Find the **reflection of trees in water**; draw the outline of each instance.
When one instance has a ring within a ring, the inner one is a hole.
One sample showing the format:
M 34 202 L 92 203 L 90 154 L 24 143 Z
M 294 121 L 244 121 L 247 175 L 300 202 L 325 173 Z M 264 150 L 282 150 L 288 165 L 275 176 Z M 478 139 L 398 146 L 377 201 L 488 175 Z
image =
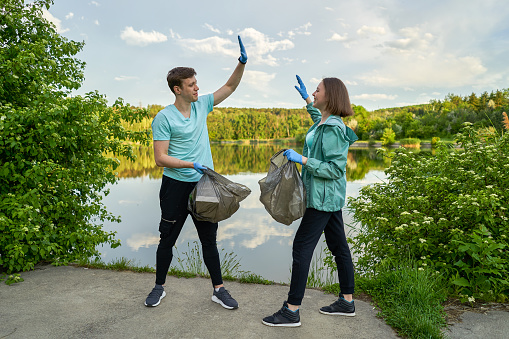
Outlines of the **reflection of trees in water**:
M 350 181 L 360 180 L 364 178 L 367 173 L 371 170 L 383 170 L 388 167 L 387 158 L 384 159 L 381 155 L 377 155 L 376 150 L 374 149 L 350 149 L 348 154 L 347 169 L 347 180 Z
M 298 151 L 302 149 L 302 146 L 297 144 L 277 143 L 268 143 L 266 144 L 212 144 L 211 146 L 215 169 L 219 174 L 229 175 L 248 172 L 253 173 L 267 173 L 269 166 L 269 162 L 272 155 L 284 148 L 293 148 Z M 135 162 L 131 162 L 125 159 L 120 158 L 120 164 L 116 171 L 120 178 L 132 178 L 148 176 L 155 179 L 162 176 L 162 168 L 157 167 L 155 163 L 152 147 L 137 147 L 133 151 L 137 158 Z M 350 181 L 363 179 L 366 174 L 371 170 L 384 170 L 390 163 L 389 159 L 376 154 L 376 150 L 372 149 L 351 149 L 348 155 L 347 172 L 347 180 Z
M 143 177 L 148 175 L 151 178 L 160 178 L 162 175 L 162 168 L 158 167 L 155 163 L 153 151 L 153 147 L 144 147 L 140 146 L 133 149 L 133 152 L 136 156 L 136 161 L 132 162 L 124 158 L 119 158 L 120 162 L 119 167 L 115 170 L 120 178 L 132 178 Z

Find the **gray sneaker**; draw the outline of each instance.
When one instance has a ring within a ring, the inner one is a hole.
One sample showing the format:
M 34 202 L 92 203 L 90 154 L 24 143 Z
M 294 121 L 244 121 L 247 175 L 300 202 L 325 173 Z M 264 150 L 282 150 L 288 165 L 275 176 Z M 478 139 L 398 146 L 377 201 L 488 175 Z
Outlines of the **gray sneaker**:
M 237 302 L 229 293 L 224 287 L 222 287 L 216 293 L 215 288 L 212 297 L 212 301 L 218 303 L 222 306 L 227 309 L 236 309 L 238 308 L 238 304 Z
M 144 304 L 149 307 L 154 307 L 159 305 L 161 300 L 165 297 L 166 294 L 162 285 L 156 285 L 149 294 Z
M 273 327 L 296 327 L 301 326 L 299 310 L 294 312 L 288 309 L 288 305 L 286 301 L 285 301 L 282 308 L 277 312 L 270 316 L 263 318 L 262 323 L 265 325 Z
M 323 314 L 330 315 L 355 316 L 355 308 L 354 301 L 350 302 L 345 300 L 342 294 L 340 294 L 338 300 L 337 300 L 329 306 L 327 306 L 320 308 L 319 312 Z

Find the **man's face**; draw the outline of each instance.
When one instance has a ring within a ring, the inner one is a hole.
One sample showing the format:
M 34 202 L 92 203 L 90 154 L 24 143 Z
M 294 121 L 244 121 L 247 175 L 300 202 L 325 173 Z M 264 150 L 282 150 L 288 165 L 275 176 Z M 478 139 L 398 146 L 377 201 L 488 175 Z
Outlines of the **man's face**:
M 194 75 L 193 77 L 185 79 L 182 80 L 182 86 L 177 86 L 178 89 L 182 98 L 189 102 L 194 102 L 198 100 L 198 93 L 199 87 L 198 87 L 196 79 Z

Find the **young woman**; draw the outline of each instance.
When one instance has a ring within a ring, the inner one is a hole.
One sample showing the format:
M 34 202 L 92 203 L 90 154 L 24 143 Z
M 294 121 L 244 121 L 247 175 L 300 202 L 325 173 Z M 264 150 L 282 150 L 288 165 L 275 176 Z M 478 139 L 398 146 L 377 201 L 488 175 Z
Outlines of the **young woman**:
M 354 292 L 354 273 L 350 250 L 346 238 L 341 210 L 345 203 L 346 187 L 346 165 L 349 146 L 358 139 L 354 132 L 343 123 L 342 118 L 353 114 L 347 90 L 342 81 L 336 78 L 323 78 L 313 95 L 314 103 L 310 99 L 305 86 L 297 74 L 299 86 L 295 87 L 307 104 L 306 108 L 315 124 L 307 132 L 302 155 L 291 149 L 285 151 L 284 155 L 290 160 L 302 165 L 302 177 L 306 190 L 307 207 L 294 240 L 292 254 L 293 258 L 291 282 L 287 300 L 279 311 L 263 319 L 263 324 L 270 326 L 283 326 L 290 327 L 301 326 L 299 310 L 304 294 L 312 255 L 322 233 L 324 231 L 327 245 L 334 256 L 336 261 L 341 292 L 337 301 L 319 310 L 321 314 L 355 316 L 355 308 L 352 296 Z

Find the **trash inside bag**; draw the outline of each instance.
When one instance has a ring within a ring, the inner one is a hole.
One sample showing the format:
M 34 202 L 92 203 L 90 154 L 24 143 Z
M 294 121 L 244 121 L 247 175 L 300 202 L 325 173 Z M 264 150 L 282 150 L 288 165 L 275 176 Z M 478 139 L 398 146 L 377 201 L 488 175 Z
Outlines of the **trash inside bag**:
M 261 193 L 260 200 L 270 215 L 277 221 L 286 225 L 290 225 L 295 220 L 301 218 L 304 214 L 306 207 L 306 195 L 305 188 L 298 170 L 295 163 L 288 160 L 283 154 L 285 148 L 272 156 L 270 160 L 270 167 L 267 176 L 259 181 Z
M 226 219 L 232 216 L 240 207 L 239 203 L 247 197 L 252 192 L 247 186 L 233 182 L 222 176 L 213 170 L 207 168 L 202 170 L 204 174 L 190 194 L 188 202 L 188 209 L 196 219 L 203 221 L 209 221 L 215 223 Z

